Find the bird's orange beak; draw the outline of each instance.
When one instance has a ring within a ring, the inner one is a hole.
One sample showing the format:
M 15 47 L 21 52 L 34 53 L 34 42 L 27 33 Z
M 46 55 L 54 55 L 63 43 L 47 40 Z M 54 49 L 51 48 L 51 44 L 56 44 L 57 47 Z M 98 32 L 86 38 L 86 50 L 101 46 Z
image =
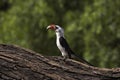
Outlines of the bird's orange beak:
M 47 27 L 47 31 L 49 29 L 53 30 L 57 29 L 55 27 L 55 25 L 50 25 Z

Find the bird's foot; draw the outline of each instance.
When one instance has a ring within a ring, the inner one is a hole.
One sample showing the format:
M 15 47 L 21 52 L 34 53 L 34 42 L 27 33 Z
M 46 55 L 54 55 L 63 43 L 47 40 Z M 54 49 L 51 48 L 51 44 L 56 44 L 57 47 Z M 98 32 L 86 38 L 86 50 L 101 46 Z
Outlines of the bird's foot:
M 63 61 L 65 62 L 67 59 L 67 57 L 63 56 Z

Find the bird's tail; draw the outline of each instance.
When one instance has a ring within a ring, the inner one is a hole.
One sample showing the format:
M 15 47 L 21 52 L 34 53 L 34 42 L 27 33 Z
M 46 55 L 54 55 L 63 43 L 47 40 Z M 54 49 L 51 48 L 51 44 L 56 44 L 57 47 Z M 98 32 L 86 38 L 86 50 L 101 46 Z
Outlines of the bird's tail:
M 92 64 L 91 64 L 87 61 L 81 57 L 81 56 L 74 53 L 72 53 L 71 58 L 79 61 L 88 65 L 93 66 Z

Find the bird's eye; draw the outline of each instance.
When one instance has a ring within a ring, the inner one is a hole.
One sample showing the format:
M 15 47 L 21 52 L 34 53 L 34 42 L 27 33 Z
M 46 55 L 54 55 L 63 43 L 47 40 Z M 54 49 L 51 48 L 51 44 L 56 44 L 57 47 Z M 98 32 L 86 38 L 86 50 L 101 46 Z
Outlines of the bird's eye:
M 55 28 L 58 29 L 58 27 Z

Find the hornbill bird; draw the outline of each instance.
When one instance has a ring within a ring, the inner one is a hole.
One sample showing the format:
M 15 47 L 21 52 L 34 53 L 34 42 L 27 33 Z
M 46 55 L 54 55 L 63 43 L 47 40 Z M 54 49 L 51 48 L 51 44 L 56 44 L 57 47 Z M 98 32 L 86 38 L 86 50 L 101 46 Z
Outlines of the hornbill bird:
M 76 59 L 77 57 L 77 61 L 78 60 L 86 64 L 91 65 L 91 64 L 87 62 L 87 61 L 83 59 L 79 56 L 74 53 L 69 46 L 64 36 L 64 31 L 59 25 L 51 24 L 53 25 L 49 25 L 47 28 L 47 30 L 50 29 L 55 31 L 56 35 L 56 43 L 58 48 L 62 54 L 64 60 L 68 59 L 67 58 L 71 59 L 72 58 Z

